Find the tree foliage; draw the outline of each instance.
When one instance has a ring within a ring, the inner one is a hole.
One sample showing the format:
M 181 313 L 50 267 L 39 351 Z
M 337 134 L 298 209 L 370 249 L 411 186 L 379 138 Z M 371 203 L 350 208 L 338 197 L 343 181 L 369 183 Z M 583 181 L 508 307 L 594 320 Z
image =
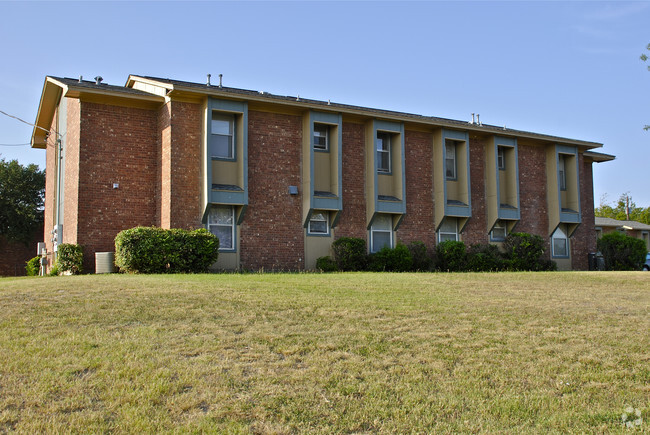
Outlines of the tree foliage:
M 29 243 L 35 231 L 39 229 L 43 221 L 43 210 L 45 186 L 45 172 L 40 170 L 34 163 L 24 167 L 15 160 L 7 161 L 0 159 L 0 235 L 5 236 L 8 240 Z
M 615 219 L 620 220 L 628 220 L 644 223 L 650 225 L 650 207 L 645 208 L 637 206 L 628 193 L 623 193 L 619 198 L 616 204 L 611 205 L 605 202 L 606 198 L 605 197 L 601 198 L 601 205 L 595 209 L 595 216 Z M 629 220 L 628 218 L 626 212 L 627 207 L 629 210 Z

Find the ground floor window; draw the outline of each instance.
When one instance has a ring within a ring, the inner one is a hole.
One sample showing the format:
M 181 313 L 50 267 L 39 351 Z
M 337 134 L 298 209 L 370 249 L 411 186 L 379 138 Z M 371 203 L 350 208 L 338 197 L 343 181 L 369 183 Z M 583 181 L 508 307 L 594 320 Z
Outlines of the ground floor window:
M 459 241 L 458 224 L 458 219 L 454 218 L 446 217 L 443 221 L 438 230 L 438 243 L 450 240 L 453 241 Z
M 556 229 L 552 236 L 552 257 L 569 257 L 569 239 L 567 235 L 567 232 L 565 227 L 561 225 L 561 226 Z
M 308 234 L 313 235 L 329 235 L 329 225 L 328 212 L 324 211 L 314 211 L 311 216 L 308 225 Z
M 231 251 L 235 250 L 235 225 L 234 206 L 228 205 L 212 205 L 208 218 L 208 228 L 210 232 L 219 238 L 219 251 Z
M 498 220 L 490 233 L 490 241 L 502 242 L 506 240 L 507 234 L 507 229 L 506 224 L 503 220 Z
M 371 228 L 371 235 L 370 239 L 371 241 L 370 252 L 372 253 L 377 252 L 384 247 L 392 248 L 393 244 L 392 217 L 387 214 L 377 214 L 374 219 Z

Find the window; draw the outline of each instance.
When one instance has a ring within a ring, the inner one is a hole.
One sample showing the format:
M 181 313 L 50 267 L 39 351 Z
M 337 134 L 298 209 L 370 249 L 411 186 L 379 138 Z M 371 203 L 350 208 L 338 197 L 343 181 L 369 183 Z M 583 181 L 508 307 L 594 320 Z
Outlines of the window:
M 317 235 L 329 235 L 328 213 L 324 211 L 314 211 L 311 216 L 308 225 L 308 234 Z
M 215 158 L 234 159 L 234 154 L 233 140 L 234 136 L 234 115 L 230 115 L 217 112 L 212 112 L 212 118 L 211 129 L 212 139 L 210 142 L 210 148 L 211 157 Z
M 444 218 L 443 221 L 438 230 L 438 242 L 442 242 L 450 240 L 453 241 L 459 241 L 458 226 L 458 222 L 456 218 Z
M 445 145 L 445 155 L 446 175 L 447 180 L 456 180 L 457 176 L 456 165 L 456 145 L 452 142 L 447 142 Z
M 234 250 L 235 248 L 234 242 L 235 238 L 235 227 L 234 206 L 212 206 L 208 218 L 208 228 L 210 232 L 219 238 L 219 250 Z
M 498 167 L 499 170 L 505 170 L 506 168 L 505 155 L 505 149 L 499 145 L 497 153 Z
M 392 227 L 392 220 L 390 215 L 384 214 L 377 214 L 374 219 L 371 228 L 371 248 L 370 246 L 371 253 L 377 252 L 384 247 L 392 248 L 392 240 L 393 236 Z
M 377 134 L 377 172 L 390 173 L 391 171 L 391 138 L 389 133 L 379 132 Z
M 557 157 L 559 157 L 558 163 L 559 167 L 559 178 L 560 190 L 565 191 L 566 191 L 566 180 L 565 163 L 565 159 L 564 155 L 561 154 Z
M 569 257 L 569 247 L 568 245 L 569 241 L 564 229 L 563 230 L 562 226 L 557 228 L 552 237 L 552 253 L 553 257 Z
M 495 225 L 492 230 L 490 234 L 490 239 L 493 241 L 505 241 L 505 240 L 507 236 L 507 228 L 505 222 L 499 220 Z
M 313 145 L 315 150 L 326 151 L 328 150 L 329 144 L 328 136 L 329 134 L 329 128 L 327 125 L 319 124 L 314 124 L 314 130 Z

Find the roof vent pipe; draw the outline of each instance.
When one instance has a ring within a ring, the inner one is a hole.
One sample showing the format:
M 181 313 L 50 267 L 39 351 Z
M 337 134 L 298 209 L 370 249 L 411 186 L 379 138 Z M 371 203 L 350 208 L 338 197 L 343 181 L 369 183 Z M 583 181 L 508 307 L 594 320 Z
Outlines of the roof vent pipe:
M 219 88 L 223 87 L 222 86 L 222 80 L 223 74 L 219 74 Z
M 79 83 L 81 83 L 83 79 L 83 77 L 81 74 L 79 77 Z
M 211 84 L 210 82 L 211 74 L 207 74 L 207 81 L 206 86 L 210 86 Z
M 475 124 L 475 113 L 472 113 L 472 119 L 471 124 Z
M 477 123 L 480 127 L 482 125 L 480 121 L 480 114 L 478 114 L 476 115 L 477 119 L 476 117 L 477 121 Z
M 97 76 L 94 78 L 97 85 L 101 84 L 101 83 L 103 79 L 101 76 Z

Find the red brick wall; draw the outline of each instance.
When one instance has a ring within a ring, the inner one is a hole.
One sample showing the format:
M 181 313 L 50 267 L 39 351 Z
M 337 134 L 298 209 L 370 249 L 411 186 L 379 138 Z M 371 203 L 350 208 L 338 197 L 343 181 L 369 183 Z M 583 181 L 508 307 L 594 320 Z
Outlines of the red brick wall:
M 46 147 L 46 186 L 45 195 L 44 218 L 44 223 L 43 240 L 46 244 L 47 253 L 52 253 L 53 246 L 50 233 L 53 228 L 55 219 L 55 207 L 56 177 L 56 152 L 55 145 L 56 133 L 51 128 Z M 57 115 L 55 111 L 52 125 L 55 126 L 55 122 Z
M 77 224 L 78 220 L 79 200 L 79 188 L 80 128 L 80 100 L 67 98 L 67 128 L 65 140 L 65 166 L 63 183 L 64 187 L 64 206 L 63 221 L 64 225 L 62 243 L 77 243 L 78 228 Z
M 546 162 L 546 151 L 544 147 L 518 144 L 519 188 L 521 214 L 519 223 L 515 228 L 515 232 L 525 232 L 540 235 L 545 241 L 547 256 L 549 258 L 550 247 L 548 229 Z
M 37 243 L 43 241 L 43 230 L 37 230 L 32 240 L 26 244 L 19 242 L 10 242 L 0 235 L 0 276 L 23 276 L 26 274 L 25 267 L 27 261 L 37 255 Z M 49 236 L 49 231 L 47 235 Z
M 571 240 L 571 246 L 572 268 L 575 270 L 588 270 L 588 254 L 592 252 L 596 252 L 596 243 L 594 209 L 592 162 L 584 162 L 584 157 L 581 153 L 579 156 L 579 174 L 580 192 L 581 214 L 582 222 L 575 232 Z
M 475 138 L 470 138 L 470 172 L 471 194 L 471 217 L 464 230 L 462 236 L 462 240 L 468 247 L 474 244 L 484 244 L 489 242 L 489 238 L 487 230 L 487 209 L 485 179 L 485 144 L 481 141 Z
M 342 147 L 343 151 L 342 160 L 343 208 L 338 225 L 335 230 L 335 238 L 348 237 L 354 237 L 363 239 L 367 241 L 368 237 L 366 226 L 365 172 L 365 128 L 363 124 L 344 122 L 342 130 Z
M 201 218 L 202 214 L 201 205 L 201 188 L 203 181 L 201 173 L 202 133 L 202 107 L 198 104 L 171 101 L 171 156 L 172 160 L 171 167 L 171 212 L 170 227 L 175 228 L 193 229 L 202 227 Z
M 262 268 L 267 270 L 292 269 L 304 269 L 304 246 L 302 220 L 302 191 L 297 195 L 289 195 L 289 185 L 301 186 L 301 159 L 302 119 L 298 116 L 252 111 L 248 112 L 249 127 L 248 134 L 249 205 L 241 229 L 240 255 L 243 268 L 256 270 Z
M 406 188 L 406 214 L 397 233 L 398 240 L 405 244 L 415 241 L 424 242 L 427 247 L 433 247 L 435 243 L 433 183 L 433 135 L 429 133 L 410 131 L 406 130 L 405 135 L 405 166 Z
M 94 271 L 94 253 L 104 251 L 114 251 L 114 238 L 119 231 L 140 225 L 150 226 L 155 224 L 156 205 L 154 192 L 157 181 L 156 155 L 156 131 L 157 121 L 155 111 L 85 102 L 81 102 L 81 123 L 79 165 L 79 187 L 77 243 L 84 247 L 84 269 Z M 113 189 L 113 183 L 119 183 L 119 188 Z
M 157 143 L 156 156 L 157 166 L 156 170 L 157 182 L 157 199 L 155 219 L 156 224 L 163 228 L 170 228 L 171 226 L 171 165 L 172 160 L 171 155 L 171 101 L 159 108 L 157 116 Z

